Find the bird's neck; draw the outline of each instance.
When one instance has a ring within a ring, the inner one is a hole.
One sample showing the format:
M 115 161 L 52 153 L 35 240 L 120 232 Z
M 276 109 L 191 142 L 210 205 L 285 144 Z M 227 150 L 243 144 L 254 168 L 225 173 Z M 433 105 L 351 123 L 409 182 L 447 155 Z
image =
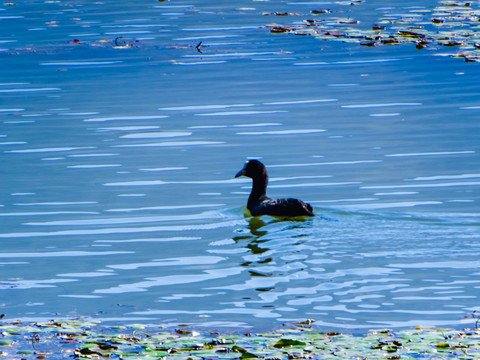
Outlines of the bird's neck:
M 257 201 L 262 198 L 266 198 L 266 190 L 268 182 L 268 176 L 257 176 L 252 179 L 253 181 L 252 190 L 249 198 L 249 202 L 253 201 Z

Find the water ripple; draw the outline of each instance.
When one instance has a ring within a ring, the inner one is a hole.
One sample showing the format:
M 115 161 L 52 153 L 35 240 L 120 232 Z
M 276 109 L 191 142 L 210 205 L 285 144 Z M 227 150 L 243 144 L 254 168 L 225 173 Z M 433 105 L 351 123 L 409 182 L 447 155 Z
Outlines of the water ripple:
M 143 133 L 129 134 L 121 136 L 121 138 L 128 139 L 138 139 L 159 138 L 167 138 L 178 137 L 189 136 L 193 134 L 190 132 L 181 131 L 174 132 L 176 131 L 172 131 L 168 132 L 166 131 L 164 132 L 155 132 Z
M 39 237 L 64 236 L 73 235 L 82 235 L 121 234 L 166 231 L 192 231 L 214 229 L 225 227 L 231 227 L 243 223 L 243 220 L 233 220 L 225 222 L 193 225 L 182 225 L 160 226 L 143 227 L 121 228 L 88 229 L 65 230 L 61 231 L 41 232 L 22 232 L 0 233 L 0 238 L 16 238 Z
M 25 223 L 25 225 L 38 226 L 66 226 L 89 225 L 102 225 L 125 224 L 130 224 L 154 222 L 173 221 L 184 221 L 214 219 L 222 218 L 219 213 L 213 211 L 209 211 L 197 214 L 181 215 L 146 216 L 140 217 L 122 218 L 124 217 L 106 218 L 99 218 L 83 220 L 62 220 L 43 222 L 33 222 Z
M 220 207 L 225 205 L 223 204 L 194 204 L 190 205 L 170 205 L 154 206 L 134 208 L 124 208 L 108 209 L 104 211 L 111 212 L 128 212 L 140 211 L 163 210 L 170 210 L 185 209 L 189 209 L 209 207 Z
M 200 237 L 170 237 L 166 238 L 142 238 L 138 239 L 118 240 L 95 240 L 95 243 L 106 243 L 110 244 L 111 243 L 115 244 L 136 243 L 141 243 L 150 242 L 154 243 L 163 242 L 167 242 L 169 243 L 177 241 L 194 241 L 199 240 L 202 238 Z
M 480 174 L 464 174 L 460 175 L 442 175 L 436 176 L 420 177 L 416 177 L 410 180 L 415 181 L 422 181 L 443 180 L 448 180 L 463 179 L 480 178 Z
M 19 280 L 4 282 L 0 282 L 0 290 L 15 289 L 25 289 L 42 288 L 42 289 L 49 288 L 53 288 L 58 286 L 55 284 L 66 283 L 77 281 L 76 279 L 52 279 L 50 280 Z
M 120 121 L 141 120 L 148 120 L 163 119 L 168 117 L 169 116 L 161 115 L 157 115 L 155 116 L 129 116 L 107 117 L 90 118 L 82 120 L 85 122 L 101 122 L 116 121 Z
M 63 89 L 57 88 L 17 88 L 15 89 L 0 89 L 0 93 L 28 93 L 43 92 L 47 92 L 60 91 Z
M 98 289 L 93 292 L 96 294 L 117 294 L 135 292 L 143 292 L 153 287 L 183 284 L 188 284 L 206 281 L 210 281 L 214 279 L 218 279 L 236 275 L 244 271 L 244 269 L 234 268 L 220 268 L 222 269 L 207 270 L 200 274 L 196 273 L 181 275 L 170 275 L 159 277 L 147 278 L 146 280 L 134 283 L 124 284 L 103 289 Z
M 319 166 L 340 165 L 352 165 L 370 163 L 378 163 L 383 161 L 381 160 L 359 160 L 355 161 L 340 161 L 332 162 L 310 163 L 301 163 L 283 164 L 271 165 L 268 167 L 298 167 Z
M 418 184 L 396 185 L 386 185 L 366 186 L 362 186 L 361 189 L 392 189 L 413 188 L 431 188 L 446 187 L 469 186 L 476 186 L 480 185 L 480 182 L 447 182 L 445 183 Z
M 122 61 L 55 61 L 53 62 L 44 62 L 40 63 L 40 65 L 45 66 L 92 66 L 92 67 L 96 66 L 113 65 L 122 63 Z
M 292 129 L 290 130 L 284 130 L 270 131 L 248 132 L 238 132 L 235 134 L 240 135 L 293 135 L 306 134 L 310 134 L 324 132 L 327 130 L 319 129 Z
M 170 111 L 181 111 L 200 110 L 207 110 L 220 109 L 224 109 L 234 107 L 248 107 L 256 105 L 254 104 L 233 104 L 229 105 L 191 105 L 187 106 L 169 107 L 159 108 L 159 110 Z
M 119 270 L 133 270 L 144 267 L 155 267 L 176 266 L 199 265 L 216 264 L 222 261 L 227 260 L 223 257 L 215 256 L 195 256 L 191 257 L 168 258 L 152 260 L 151 262 L 143 263 L 116 264 L 112 265 L 108 265 L 108 268 Z
M 123 254 L 132 254 L 135 252 L 129 251 L 105 251 L 101 252 L 85 251 L 57 251 L 55 252 L 18 252 L 4 253 L 0 253 L 0 258 L 35 258 L 58 257 L 71 257 L 94 256 L 107 256 Z
M 404 157 L 425 156 L 432 156 L 453 155 L 473 154 L 476 152 L 474 151 L 468 150 L 470 151 L 454 151 L 434 152 L 414 153 L 406 153 L 390 154 L 384 155 L 387 157 Z
M 218 145 L 225 144 L 225 142 L 219 141 L 173 141 L 169 142 L 150 143 L 136 144 L 113 145 L 113 147 L 119 148 L 136 147 L 179 147 L 190 146 L 213 145 Z
M 195 116 L 238 116 L 249 115 L 270 114 L 281 113 L 285 113 L 288 111 L 279 110 L 275 110 L 277 111 L 239 111 L 221 112 L 207 113 L 195 114 Z
M 443 203 L 439 201 L 416 201 L 418 202 L 410 201 L 405 201 L 403 202 L 380 203 L 370 204 L 364 204 L 346 205 L 342 205 L 342 208 L 348 210 L 367 210 L 386 209 L 391 208 L 408 207 L 412 207 L 424 205 L 439 205 Z
M 353 109 L 362 108 L 367 108 L 388 107 L 409 106 L 420 106 L 424 104 L 420 103 L 382 103 L 384 104 L 378 103 L 380 104 L 365 104 L 345 105 L 340 106 L 343 108 L 349 108 Z
M 266 102 L 262 104 L 267 105 L 292 105 L 305 104 L 318 103 L 331 102 L 335 102 L 339 100 L 337 99 L 306 99 L 304 100 L 282 101 L 272 102 Z
M 7 153 L 36 153 L 57 152 L 65 152 L 78 150 L 95 149 L 95 147 L 56 147 L 52 148 L 47 148 L 27 149 L 14 150 L 4 151 Z

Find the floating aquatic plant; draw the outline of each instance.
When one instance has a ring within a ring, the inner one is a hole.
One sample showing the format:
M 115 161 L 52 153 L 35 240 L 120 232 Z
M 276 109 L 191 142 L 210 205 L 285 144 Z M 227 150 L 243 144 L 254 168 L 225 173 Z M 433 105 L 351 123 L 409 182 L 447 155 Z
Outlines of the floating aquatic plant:
M 0 357 L 30 359 L 57 359 L 61 358 L 90 359 L 110 358 L 125 359 L 251 359 L 259 358 L 268 359 L 441 359 L 459 358 L 478 359 L 480 355 L 480 329 L 464 330 L 425 328 L 415 328 L 401 331 L 381 330 L 372 331 L 363 336 L 344 335 L 335 332 L 325 333 L 316 332 L 311 328 L 312 321 L 298 323 L 282 330 L 268 333 L 236 335 L 211 332 L 207 335 L 198 332 L 187 330 L 188 326 L 182 325 L 176 332 L 168 332 L 140 324 L 134 324 L 122 326 L 107 326 L 95 321 L 71 320 L 54 320 L 47 322 L 11 322 L 0 325 Z
M 267 26 L 271 33 L 291 33 L 297 35 L 311 35 L 323 40 L 359 43 L 360 45 L 369 47 L 402 44 L 413 44 L 418 50 L 425 49 L 436 50 L 438 55 L 462 58 L 467 62 L 480 62 L 480 7 L 478 2 L 456 1 L 440 1 L 438 5 L 432 9 L 414 8 L 408 8 L 404 14 L 392 14 L 387 11 L 373 24 L 367 29 L 357 26 L 360 22 L 353 18 L 338 17 L 343 12 L 326 9 L 314 9 L 302 23 L 296 23 L 292 25 L 272 24 Z M 441 53 L 440 50 L 447 48 L 451 50 L 446 53 Z

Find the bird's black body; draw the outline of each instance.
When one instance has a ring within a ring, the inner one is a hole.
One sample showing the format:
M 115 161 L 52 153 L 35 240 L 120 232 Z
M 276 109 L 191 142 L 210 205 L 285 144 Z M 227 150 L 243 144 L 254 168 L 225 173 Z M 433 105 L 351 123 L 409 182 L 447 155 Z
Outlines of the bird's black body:
M 298 216 L 313 216 L 313 210 L 310 205 L 300 200 L 291 198 L 283 199 L 271 199 L 265 195 L 268 182 L 268 174 L 265 166 L 259 160 L 248 160 L 243 169 L 238 172 L 235 177 L 244 176 L 251 178 L 253 181 L 252 190 L 248 200 L 247 207 L 252 216 L 268 215 L 277 216 L 285 216 L 289 217 Z

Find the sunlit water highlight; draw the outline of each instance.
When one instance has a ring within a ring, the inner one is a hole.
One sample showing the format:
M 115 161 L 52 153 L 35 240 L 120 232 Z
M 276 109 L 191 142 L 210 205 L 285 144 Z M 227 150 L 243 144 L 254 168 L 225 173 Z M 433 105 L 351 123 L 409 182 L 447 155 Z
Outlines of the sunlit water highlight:
M 480 248 L 478 100 L 478 66 L 404 47 L 363 48 L 357 45 L 323 42 L 310 37 L 276 36 L 263 27 L 276 18 L 262 15 L 276 11 L 306 14 L 318 6 L 334 6 L 345 12 L 360 12 L 366 17 L 383 5 L 379 1 L 350 7 L 339 4 L 286 2 L 254 2 L 249 11 L 227 2 L 218 5 L 180 2 L 173 4 L 75 4 L 39 3 L 29 10 L 21 6 L 6 7 L 2 20 L 9 21 L 9 30 L 0 36 L 2 71 L 0 114 L 0 152 L 2 159 L 0 203 L 0 310 L 8 320 L 84 316 L 115 321 L 175 322 L 224 327 L 270 329 L 288 321 L 312 318 L 320 327 L 359 330 L 371 328 L 430 325 L 462 327 L 472 322 L 471 313 L 479 310 L 480 266 L 477 255 Z M 270 172 L 269 194 L 273 197 L 298 197 L 313 204 L 316 216 L 298 221 L 243 217 L 251 180 L 233 178 L 248 157 L 264 160 Z M 395 9 L 399 13 L 416 2 L 408 1 Z

